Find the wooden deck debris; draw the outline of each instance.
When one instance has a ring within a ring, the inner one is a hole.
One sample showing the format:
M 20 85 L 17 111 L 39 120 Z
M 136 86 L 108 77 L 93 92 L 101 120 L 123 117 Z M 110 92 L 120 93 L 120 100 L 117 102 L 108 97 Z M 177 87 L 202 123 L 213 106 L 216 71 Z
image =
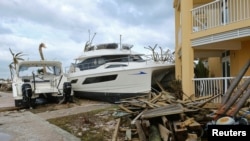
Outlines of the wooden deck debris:
M 129 113 L 133 113 L 134 112 L 128 109 L 122 105 L 119 105 L 120 108 Z
M 161 107 L 148 110 L 141 115 L 141 118 L 145 119 L 150 118 L 162 116 L 167 115 L 179 114 L 183 112 L 184 112 L 183 106 L 180 104 L 172 104 L 170 105 L 169 105 Z
M 176 99 L 174 95 L 170 93 L 165 90 L 159 85 L 162 91 L 157 93 L 152 92 L 145 96 L 139 96 L 125 99 L 121 100 L 120 109 L 128 113 L 131 119 L 130 125 L 128 129 L 120 128 L 123 132 L 126 131 L 126 135 L 124 135 L 126 140 L 155 141 L 185 141 L 200 140 L 205 131 L 205 125 L 210 121 L 214 121 L 214 114 L 221 114 L 220 110 L 229 115 L 236 116 L 237 112 L 239 117 L 243 117 L 250 121 L 250 114 L 249 107 L 250 99 L 248 102 L 247 100 L 250 96 L 250 91 L 249 86 L 250 80 L 248 79 L 243 86 L 246 86 L 239 88 L 238 93 L 242 93 L 235 96 L 230 97 L 235 99 L 231 99 L 231 101 L 236 99 L 236 97 L 240 95 L 243 97 L 239 103 L 234 103 L 239 105 L 230 105 L 236 101 L 231 102 L 226 108 L 220 103 L 211 103 L 211 101 L 221 95 L 216 95 L 197 98 L 189 98 L 185 100 Z M 248 103 L 248 107 L 244 108 L 243 109 L 244 103 Z
M 131 122 L 132 125 L 135 124 L 135 123 L 138 119 L 139 117 L 140 119 L 141 115 L 147 110 L 145 110 L 143 111 L 134 118 Z
M 222 100 L 221 106 L 217 111 L 215 117 L 214 115 L 214 120 L 216 120 L 222 116 L 226 115 L 230 116 L 234 116 L 238 113 L 239 109 L 243 106 L 246 101 L 250 96 L 250 92 L 249 88 L 250 83 L 250 79 L 248 79 L 242 84 L 240 84 L 240 82 L 245 73 L 247 72 L 250 66 L 250 58 L 240 71 L 236 78 L 234 80 L 230 85 L 225 94 Z
M 176 135 L 176 139 L 179 141 L 185 141 L 186 137 L 187 139 L 188 129 L 185 127 L 180 126 L 182 125 L 182 122 L 178 121 L 174 121 L 173 124 L 174 128 L 174 132 Z
M 187 119 L 181 123 L 180 127 L 183 128 L 192 124 L 193 122 L 194 124 L 194 118 L 189 118 Z
M 112 137 L 112 141 L 117 141 L 118 130 L 120 125 L 121 118 L 119 118 L 117 119 L 117 123 L 115 129 L 115 130 Z
M 130 98 L 121 100 L 121 103 L 118 105 L 120 109 L 130 114 L 131 116 L 131 123 L 130 121 L 131 126 L 128 130 L 120 127 L 120 131 L 126 131 L 125 136 L 125 140 L 132 140 L 135 138 L 139 138 L 140 141 L 157 140 L 162 140 L 166 141 L 171 140 L 177 140 L 175 134 L 182 134 L 182 131 L 186 131 L 184 132 L 187 133 L 187 127 L 192 124 L 195 120 L 194 118 L 190 118 L 185 120 L 185 113 L 189 112 L 193 112 L 197 111 L 196 107 L 198 99 L 195 105 L 189 104 L 194 101 L 187 101 L 189 102 L 184 101 L 176 100 L 169 92 L 163 91 L 158 94 L 154 93 L 150 93 L 149 95 Z M 176 123 L 179 123 L 177 129 Z M 175 117 L 173 120 L 171 116 Z M 205 99 L 212 98 L 209 97 Z M 191 107 L 192 109 L 188 108 Z M 135 131 L 136 128 L 136 133 Z M 204 99 L 203 100 L 204 103 Z
M 141 121 L 137 120 L 136 122 L 136 126 L 138 134 L 140 141 L 147 141 L 146 135 L 145 134 L 143 130 L 142 131 Z
M 161 124 L 158 124 L 158 126 L 162 140 L 164 141 L 168 141 L 170 136 L 171 133 L 172 135 L 172 132 L 166 128 L 166 127 Z

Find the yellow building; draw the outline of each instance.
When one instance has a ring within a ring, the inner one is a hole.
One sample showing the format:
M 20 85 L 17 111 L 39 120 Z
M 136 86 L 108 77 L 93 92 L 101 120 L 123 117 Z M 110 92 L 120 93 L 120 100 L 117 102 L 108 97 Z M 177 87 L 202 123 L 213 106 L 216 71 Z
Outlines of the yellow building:
M 230 84 L 231 80 L 236 77 L 242 68 L 250 59 L 250 0 L 174 0 L 173 5 L 175 12 L 175 47 L 176 69 L 176 79 L 181 79 L 183 91 L 187 96 L 203 96 L 203 94 L 215 94 L 224 93 Z M 199 58 L 205 62 L 209 70 L 209 77 L 205 78 L 195 78 L 194 69 L 194 61 Z M 250 79 L 250 69 L 245 74 L 243 79 Z

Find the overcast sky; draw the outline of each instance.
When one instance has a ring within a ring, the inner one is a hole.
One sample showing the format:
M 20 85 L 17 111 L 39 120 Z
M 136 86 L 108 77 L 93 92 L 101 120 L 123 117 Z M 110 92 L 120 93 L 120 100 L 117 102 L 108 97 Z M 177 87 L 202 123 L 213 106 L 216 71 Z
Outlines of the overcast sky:
M 166 50 L 169 49 L 174 51 L 174 12 L 172 0 L 0 0 L 0 77 L 5 79 L 10 78 L 10 74 L 8 66 L 12 61 L 12 56 L 10 53 L 9 48 L 15 53 L 21 52 L 26 55 L 22 57 L 26 60 L 41 60 L 38 49 L 39 44 L 43 42 L 47 46 L 43 50 L 44 56 L 46 60 L 57 60 L 62 62 L 64 68 L 74 62 L 73 59 L 78 56 L 83 49 L 85 43 L 89 38 L 89 30 L 91 36 L 96 33 L 93 44 L 113 42 L 119 42 L 121 34 L 123 44 L 124 43 L 134 44 L 133 50 L 147 53 L 148 55 L 149 51 L 143 47 L 153 46 L 157 44 Z

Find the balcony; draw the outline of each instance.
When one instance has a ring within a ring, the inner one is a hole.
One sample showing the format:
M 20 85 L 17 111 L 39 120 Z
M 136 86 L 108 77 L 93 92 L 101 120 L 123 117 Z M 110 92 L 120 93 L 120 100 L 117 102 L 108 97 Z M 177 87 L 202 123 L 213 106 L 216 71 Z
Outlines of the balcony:
M 215 1 L 201 6 L 195 7 L 195 8 L 191 10 L 192 18 L 192 32 L 198 32 L 209 29 L 221 26 L 223 26 L 237 22 L 243 21 L 249 19 L 250 19 L 250 0 L 217 0 Z
M 195 89 L 195 98 L 205 97 L 212 96 L 220 95 L 214 99 L 213 100 L 212 102 L 215 103 L 221 103 L 222 99 L 222 97 L 226 92 L 228 88 L 232 82 L 235 78 L 236 77 L 219 77 L 215 78 L 194 78 L 193 81 Z M 244 76 L 239 83 L 239 85 L 243 84 L 247 79 L 250 79 L 250 76 Z

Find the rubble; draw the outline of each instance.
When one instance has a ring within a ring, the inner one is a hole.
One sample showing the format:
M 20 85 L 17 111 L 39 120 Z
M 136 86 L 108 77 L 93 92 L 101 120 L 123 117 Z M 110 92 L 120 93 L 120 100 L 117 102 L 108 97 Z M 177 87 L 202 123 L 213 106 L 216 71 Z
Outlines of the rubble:
M 228 89 L 227 93 L 222 96 L 223 100 L 222 103 L 212 103 L 211 101 L 215 98 L 222 95 L 217 95 L 198 98 L 193 99 L 189 98 L 185 100 L 181 100 L 173 96 L 173 94 L 161 89 L 162 91 L 157 93 L 153 92 L 150 93 L 146 96 L 135 97 L 124 99 L 119 103 L 120 112 L 128 114 L 121 114 L 120 118 L 129 117 L 131 121 L 130 125 L 126 127 L 122 127 L 122 123 L 119 128 L 119 132 L 123 133 L 125 137 L 124 140 L 156 141 L 194 141 L 206 139 L 207 135 L 206 132 L 209 125 L 249 125 L 250 121 L 250 107 L 249 103 L 250 91 L 250 79 L 248 79 L 240 85 L 239 82 L 244 75 L 244 74 L 248 69 L 250 65 L 250 60 L 243 68 Z M 124 132 L 124 128 L 126 128 L 126 132 Z M 117 134 L 116 130 L 115 134 Z
M 121 111 L 129 113 L 131 121 L 131 126 L 126 128 L 129 128 L 131 132 L 134 132 L 135 138 L 139 138 L 139 140 L 156 140 L 163 139 L 164 141 L 173 140 L 178 140 L 174 138 L 180 137 L 186 140 L 187 134 L 192 132 L 197 131 L 196 135 L 200 138 L 202 130 L 202 125 L 196 121 L 201 119 L 189 118 L 189 115 L 202 114 L 202 112 L 198 113 L 201 109 L 196 103 L 199 101 L 189 101 L 191 102 L 178 100 L 165 91 L 163 91 L 158 94 L 151 93 L 147 96 L 142 97 L 136 97 L 128 99 L 124 99 L 119 106 Z M 205 117 L 204 115 L 196 116 L 197 117 Z M 202 109 L 205 111 L 207 109 Z M 129 138 L 132 139 L 132 137 Z
M 209 124 L 215 124 L 216 107 L 207 108 L 206 104 L 210 104 L 211 100 L 217 97 L 217 95 L 212 97 L 206 97 L 194 100 L 187 100 L 183 101 L 175 98 L 170 95 L 170 93 L 164 91 L 157 94 L 153 93 L 143 97 L 141 96 L 122 100 L 119 106 L 119 112 L 123 113 L 119 118 L 129 117 L 131 121 L 130 120 L 131 125 L 127 127 L 121 127 L 121 124 L 118 132 L 122 132 L 125 136 L 124 140 L 133 140 L 138 139 L 141 141 L 153 141 L 157 140 L 162 141 L 177 141 L 196 140 L 200 140 L 206 138 L 206 129 Z M 249 107 L 245 107 L 245 111 L 249 111 Z M 241 110 L 239 110 L 239 114 L 243 114 Z M 250 115 L 246 114 L 246 117 L 249 117 Z M 248 124 L 249 120 L 244 123 Z M 115 134 L 118 134 L 116 129 Z M 126 128 L 125 132 L 124 128 Z

